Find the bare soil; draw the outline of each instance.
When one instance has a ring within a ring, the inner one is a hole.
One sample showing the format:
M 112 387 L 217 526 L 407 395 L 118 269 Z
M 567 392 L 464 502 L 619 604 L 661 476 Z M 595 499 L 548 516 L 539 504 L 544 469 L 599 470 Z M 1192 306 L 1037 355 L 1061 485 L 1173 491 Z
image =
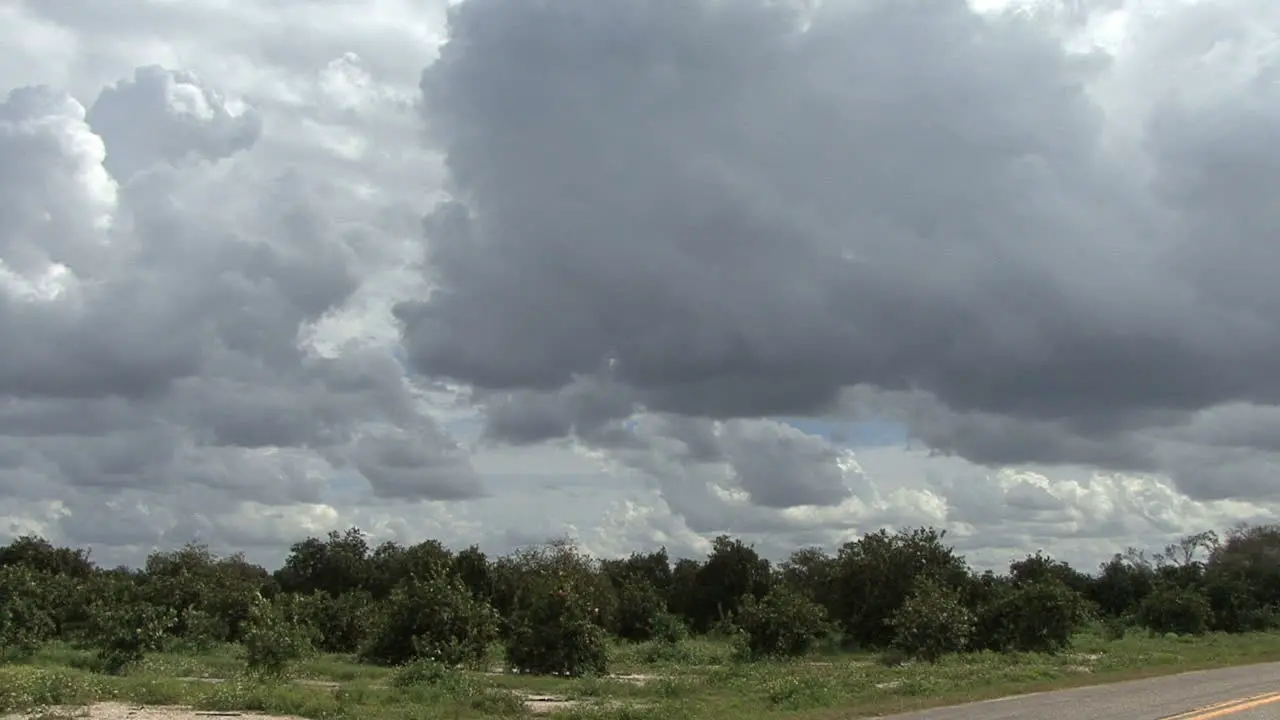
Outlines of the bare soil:
M 273 716 L 248 712 L 204 711 L 183 707 L 159 706 L 145 706 L 114 702 L 103 702 L 85 706 L 52 707 L 41 710 L 3 716 L 0 720 L 47 720 L 53 718 L 72 720 L 207 720 L 211 718 L 236 718 L 264 720 L 306 720 L 295 716 Z

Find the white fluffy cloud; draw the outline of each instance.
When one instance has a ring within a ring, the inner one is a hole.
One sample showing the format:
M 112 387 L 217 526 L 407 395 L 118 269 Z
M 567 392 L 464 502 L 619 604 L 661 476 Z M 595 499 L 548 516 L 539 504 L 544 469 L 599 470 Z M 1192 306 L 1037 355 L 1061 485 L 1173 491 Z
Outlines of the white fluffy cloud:
M 701 554 L 718 532 L 742 535 L 775 557 L 807 544 L 831 545 L 881 526 L 942 526 L 974 560 L 998 564 L 1037 547 L 1089 564 L 1119 549 L 1247 519 L 1270 521 L 1280 505 L 1276 316 L 1273 172 L 1279 170 L 1280 66 L 1274 53 L 1280 10 L 1264 0 L 986 3 L 838 0 L 816 3 L 619 2 L 317 2 L 28 0 L 1 6 L 0 118 L 0 536 L 34 533 L 93 548 L 103 562 L 135 562 L 151 549 L 197 539 L 271 563 L 297 538 L 357 524 L 381 539 L 439 539 L 497 550 L 567 532 L 602 555 L 665 544 L 676 554 Z M 891 440 L 858 434 L 887 427 Z

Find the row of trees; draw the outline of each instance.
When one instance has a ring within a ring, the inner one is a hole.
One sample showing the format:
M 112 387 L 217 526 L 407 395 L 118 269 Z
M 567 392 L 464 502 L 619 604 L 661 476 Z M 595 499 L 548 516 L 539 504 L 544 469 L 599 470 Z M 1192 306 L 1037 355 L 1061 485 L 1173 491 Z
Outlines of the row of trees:
M 555 542 L 491 559 L 474 546 L 455 553 L 437 541 L 372 546 L 357 528 L 295 543 L 281 568 L 272 573 L 238 555 L 218 557 L 199 544 L 150 555 L 143 568 L 98 568 L 86 550 L 54 546 L 40 537 L 21 537 L 0 549 L 0 643 L 8 656 L 27 654 L 51 639 L 95 647 L 104 670 L 117 670 L 168 644 L 243 643 L 250 666 L 274 671 L 307 650 L 356 654 L 367 662 L 390 665 L 425 659 L 452 666 L 481 663 L 494 643 L 502 643 L 509 666 L 524 672 L 582 674 L 606 671 L 610 637 L 653 644 L 655 654 L 676 648 L 688 634 L 727 633 L 745 658 L 800 655 L 821 640 L 930 660 L 950 651 L 1059 651 L 1084 623 L 1097 620 L 1115 635 L 1134 625 L 1158 633 L 1238 632 L 1269 629 L 1280 623 L 1280 526 L 1241 526 L 1220 537 L 1211 531 L 1190 536 L 1150 557 L 1130 548 L 1088 574 L 1039 552 L 1012 563 L 1007 573 L 974 572 L 934 528 L 870 533 L 832 553 L 809 547 L 774 565 L 740 540 L 719 536 L 707 558 L 672 560 L 664 550 L 605 560 L 591 559 L 566 542 Z

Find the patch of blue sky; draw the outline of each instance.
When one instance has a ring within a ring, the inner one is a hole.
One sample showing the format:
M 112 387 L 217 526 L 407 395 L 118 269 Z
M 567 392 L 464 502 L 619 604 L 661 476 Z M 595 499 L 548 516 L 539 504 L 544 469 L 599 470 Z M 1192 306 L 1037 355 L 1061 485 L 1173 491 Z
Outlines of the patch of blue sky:
M 909 439 L 909 432 L 906 426 L 900 423 L 889 421 L 868 421 L 852 422 L 800 417 L 780 417 L 776 419 L 809 434 L 826 438 L 835 443 L 858 447 L 879 447 L 905 444 Z

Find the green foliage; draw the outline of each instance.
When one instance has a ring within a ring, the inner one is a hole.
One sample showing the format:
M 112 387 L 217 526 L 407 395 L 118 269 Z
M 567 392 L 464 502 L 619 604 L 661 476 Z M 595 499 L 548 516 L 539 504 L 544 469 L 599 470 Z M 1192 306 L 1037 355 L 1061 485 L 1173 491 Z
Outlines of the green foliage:
M 997 586 L 984 603 L 977 608 L 973 645 L 979 648 L 997 651 L 1010 651 L 1056 653 L 1069 646 L 1073 634 L 1080 628 L 1087 618 L 1085 600 L 1054 575 L 1038 575 L 1036 580 L 1022 583 L 1012 582 Z
M 706 632 L 718 622 L 735 614 L 747 597 L 762 598 L 769 590 L 772 580 L 770 564 L 751 547 L 736 539 L 722 534 L 713 540 L 711 552 L 704 563 L 697 568 L 694 578 L 695 588 L 687 613 L 695 631 Z
M 920 577 L 927 576 L 941 586 L 951 589 L 962 587 L 969 582 L 969 572 L 963 559 L 943 543 L 945 532 L 923 528 L 891 534 L 883 530 L 865 535 L 856 542 L 847 543 L 839 550 L 833 580 L 835 587 L 831 617 L 841 625 L 848 639 L 857 645 L 865 647 L 883 647 L 892 643 L 898 632 L 891 619 L 903 607 Z
M 1133 612 L 1153 588 L 1154 574 L 1150 568 L 1136 563 L 1117 553 L 1112 559 L 1100 566 L 1099 573 L 1086 591 L 1087 596 L 1095 603 L 1101 613 L 1106 616 L 1117 617 Z
M 178 623 L 176 613 L 170 608 L 150 604 L 123 589 L 116 597 L 104 598 L 91 608 L 91 627 L 89 639 L 95 649 L 100 671 L 115 674 L 143 660 L 146 653 L 161 650 L 167 633 Z
M 223 558 L 216 555 L 203 545 L 189 544 L 175 551 L 154 553 L 147 558 L 145 573 L 141 579 L 140 590 L 149 603 L 171 609 L 176 617 L 173 634 L 200 644 L 216 643 L 239 640 L 251 606 L 266 581 L 266 571 L 246 562 L 241 554 Z
M 1265 630 L 1278 626 L 1277 605 L 1280 600 L 1280 527 L 1274 526 L 1237 527 L 1227 534 L 1225 542 L 1207 542 L 1202 544 L 1210 549 L 1204 569 L 1204 588 L 1212 609 L 1211 629 L 1229 632 L 1243 632 Z
M 1114 617 L 1108 616 L 1101 619 L 1101 634 L 1104 639 L 1111 641 L 1116 641 L 1123 640 L 1127 633 L 1129 626 L 1129 622 L 1127 618 L 1121 617 Z
M 601 625 L 601 614 L 592 601 L 598 597 L 598 574 L 591 561 L 570 544 L 561 543 L 528 550 L 521 554 L 516 565 L 523 590 L 517 597 L 509 622 L 506 657 L 510 666 L 520 671 L 541 674 L 555 673 L 572 676 L 605 674 L 608 665 L 607 637 Z
M 19 567 L 49 576 L 63 576 L 80 579 L 90 576 L 95 569 L 86 550 L 54 547 L 47 539 L 29 534 L 14 539 L 9 545 L 0 548 L 0 567 Z
M 335 596 L 319 591 L 304 595 L 292 595 L 296 602 L 290 608 L 296 621 L 311 628 L 315 632 L 317 650 L 329 653 L 356 653 L 369 638 L 376 606 L 370 593 L 360 590 Z
M 816 640 L 827 632 L 828 626 L 825 609 L 805 595 L 785 586 L 777 586 L 759 600 L 749 595 L 745 598 L 734 620 L 741 633 L 742 651 L 745 657 L 752 659 L 768 657 L 798 657 L 808 652 Z
M 312 629 L 296 619 L 297 614 L 290 606 L 293 602 L 291 598 L 278 598 L 271 602 L 258 595 L 251 605 L 243 639 L 246 668 L 249 674 L 264 677 L 281 677 L 287 674 L 290 664 L 304 657 L 312 651 L 315 635 Z
M 654 617 L 651 626 L 651 639 L 657 643 L 675 644 L 688 639 L 689 635 L 688 627 L 680 617 L 664 611 Z
M 326 539 L 310 538 L 293 545 L 284 565 L 275 575 L 276 581 L 284 592 L 305 594 L 319 591 L 336 595 L 367 588 L 372 573 L 368 544 L 362 532 L 356 528 L 351 528 L 341 534 L 335 531 L 329 533 Z
M 485 657 L 489 644 L 497 638 L 498 617 L 488 604 L 474 597 L 469 588 L 456 576 L 438 574 L 424 578 L 411 576 L 399 584 L 382 604 L 366 645 L 361 649 L 361 656 L 368 661 L 389 665 L 397 665 L 419 659 L 431 660 L 451 667 L 461 664 L 478 664 Z
M 433 659 L 416 659 L 398 667 L 392 677 L 390 683 L 392 687 L 402 688 L 423 685 L 442 685 L 457 677 L 457 670 Z
M 1180 588 L 1170 585 L 1159 587 L 1144 599 L 1137 611 L 1136 618 L 1138 624 L 1155 634 L 1171 633 L 1191 635 L 1200 635 L 1207 631 L 1211 616 L 1211 607 L 1208 599 L 1202 591 L 1192 588 Z
M 6 657 L 19 657 L 29 655 L 55 635 L 57 628 L 50 609 L 52 604 L 47 585 L 48 575 L 23 565 L 7 565 L 0 568 L 0 651 Z
M 179 632 L 181 643 L 194 649 L 205 650 L 225 641 L 231 634 L 228 624 L 224 618 L 198 608 L 188 608 L 181 616 L 181 622 L 182 628 Z
M 621 638 L 634 641 L 643 641 L 654 638 L 661 618 L 666 616 L 666 604 L 656 588 L 643 584 L 639 578 L 628 577 L 617 590 L 617 615 L 615 632 Z
M 894 633 L 893 646 L 910 656 L 934 663 L 945 654 L 963 651 L 968 646 L 974 629 L 975 619 L 973 614 L 965 605 L 959 592 L 928 575 L 919 575 L 913 584 L 910 596 L 892 616 L 891 625 Z
M 1237 633 L 1276 628 L 1280 618 L 1280 526 L 1239 527 L 1224 535 L 1197 532 L 1149 556 L 1128 548 L 1088 576 L 1040 552 L 1010 564 L 1007 574 L 973 573 L 935 529 L 872 532 L 830 554 L 819 548 L 802 548 L 776 568 L 741 540 L 720 536 L 705 559 L 673 559 L 663 550 L 596 562 L 562 541 L 491 559 L 474 546 L 456 553 L 434 539 L 406 547 L 386 541 L 373 549 L 358 529 L 295 543 L 283 567 L 273 574 L 237 555 L 219 556 L 197 543 L 150 555 L 141 569 L 95 567 L 86 551 L 60 548 L 36 536 L 20 538 L 0 548 L 0 657 L 14 659 L 55 640 L 96 651 L 96 669 L 119 672 L 154 650 L 210 649 L 239 642 L 252 673 L 281 674 L 312 647 L 330 653 L 357 653 L 374 664 L 405 665 L 405 675 L 480 663 L 497 640 L 503 642 L 509 666 L 527 672 L 579 675 L 606 672 L 610 635 L 636 643 L 620 651 L 648 663 L 685 663 L 706 649 L 689 634 L 734 638 L 744 658 L 792 656 L 809 652 L 830 626 L 855 647 L 886 650 L 885 657 L 936 659 L 946 653 L 967 650 L 1052 653 L 1067 647 L 1083 622 L 1097 619 L 1097 634 L 1116 641 L 1133 625 L 1161 634 Z M 456 672 L 437 681 L 412 683 L 444 692 Z M 488 704 L 479 688 L 461 688 Z
M 829 611 L 837 606 L 836 581 L 839 568 L 836 558 L 829 556 L 822 548 L 811 547 L 796 551 L 778 569 L 778 578 L 780 582 L 795 591 L 805 594 Z

